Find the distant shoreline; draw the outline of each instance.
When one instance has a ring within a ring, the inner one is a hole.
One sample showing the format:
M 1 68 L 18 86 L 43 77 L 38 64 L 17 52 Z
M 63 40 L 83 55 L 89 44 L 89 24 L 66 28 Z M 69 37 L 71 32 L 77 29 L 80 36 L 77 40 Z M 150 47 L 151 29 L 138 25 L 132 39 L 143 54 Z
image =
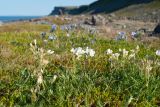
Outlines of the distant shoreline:
M 39 18 L 40 18 L 45 16 L 0 16 L 0 25 L 7 23 L 21 21 L 25 21 Z

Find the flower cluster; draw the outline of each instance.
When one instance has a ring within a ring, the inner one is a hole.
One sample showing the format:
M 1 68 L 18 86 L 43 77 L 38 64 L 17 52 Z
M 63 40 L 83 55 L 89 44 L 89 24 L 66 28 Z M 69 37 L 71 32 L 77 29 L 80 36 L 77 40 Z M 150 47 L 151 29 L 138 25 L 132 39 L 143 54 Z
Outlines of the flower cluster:
M 125 32 L 119 32 L 117 38 L 116 36 L 116 40 L 127 40 L 127 37 Z
M 106 54 L 109 55 L 109 59 L 111 60 L 114 59 L 118 60 L 120 55 L 119 53 L 112 53 L 114 52 L 110 49 L 107 49 Z
M 106 53 L 109 57 L 110 61 L 111 60 L 115 59 L 118 60 L 120 56 L 124 59 L 130 59 L 135 58 L 136 52 L 137 54 L 139 50 L 139 46 L 137 45 L 136 49 L 131 49 L 133 50 L 128 51 L 125 49 L 119 49 L 119 52 L 115 53 L 113 53 L 113 50 L 109 49 L 107 49 Z
M 57 28 L 57 25 L 55 24 L 54 23 L 51 27 L 51 28 L 50 32 L 54 32 Z
M 78 59 L 83 55 L 89 56 L 93 57 L 95 55 L 95 51 L 94 50 L 89 48 L 90 47 L 86 47 L 86 49 L 84 50 L 80 47 L 76 48 L 72 48 L 71 51 L 71 52 L 76 55 Z
M 131 38 L 133 38 L 133 39 L 137 37 L 137 32 L 131 32 Z
M 64 25 L 60 26 L 61 30 L 64 30 L 69 31 L 77 28 L 77 25 L 75 24 L 67 24 L 69 25 Z
M 38 48 L 37 43 L 37 42 L 35 39 L 32 44 L 31 42 L 30 45 L 31 48 L 30 48 L 33 53 L 36 60 L 38 64 L 38 66 L 35 70 L 33 74 L 33 75 L 37 77 L 37 84 L 38 88 L 40 84 L 41 85 L 43 82 L 43 74 L 45 66 L 50 62 L 46 59 L 45 58 L 46 55 L 50 55 L 54 53 L 54 51 L 50 50 L 46 51 L 42 48 Z

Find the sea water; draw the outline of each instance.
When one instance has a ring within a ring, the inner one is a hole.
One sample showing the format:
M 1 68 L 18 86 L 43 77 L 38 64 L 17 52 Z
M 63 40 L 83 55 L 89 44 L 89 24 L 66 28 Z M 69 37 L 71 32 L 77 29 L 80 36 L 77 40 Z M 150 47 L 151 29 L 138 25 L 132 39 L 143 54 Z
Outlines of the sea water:
M 43 16 L 0 16 L 0 23 L 3 23 L 17 21 L 28 20 L 36 18 L 39 18 Z

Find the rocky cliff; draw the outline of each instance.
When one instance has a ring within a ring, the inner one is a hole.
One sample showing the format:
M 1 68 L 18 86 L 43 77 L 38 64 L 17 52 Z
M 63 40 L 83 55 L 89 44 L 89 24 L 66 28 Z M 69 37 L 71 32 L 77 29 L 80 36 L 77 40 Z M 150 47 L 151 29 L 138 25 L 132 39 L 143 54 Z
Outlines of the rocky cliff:
M 111 13 L 119 11 L 124 10 L 123 13 L 128 13 L 133 11 L 133 12 L 138 9 L 139 11 L 140 9 L 143 13 L 143 9 L 145 12 L 146 8 L 148 12 L 149 11 L 153 12 L 153 8 L 155 10 L 159 10 L 160 8 L 160 0 L 99 0 L 94 2 L 89 5 L 82 6 L 78 7 L 55 7 L 55 9 L 49 14 L 52 15 L 59 14 L 60 10 L 64 12 L 63 13 L 74 15 L 77 14 L 89 14 L 106 13 Z M 134 9 L 133 7 L 134 5 Z

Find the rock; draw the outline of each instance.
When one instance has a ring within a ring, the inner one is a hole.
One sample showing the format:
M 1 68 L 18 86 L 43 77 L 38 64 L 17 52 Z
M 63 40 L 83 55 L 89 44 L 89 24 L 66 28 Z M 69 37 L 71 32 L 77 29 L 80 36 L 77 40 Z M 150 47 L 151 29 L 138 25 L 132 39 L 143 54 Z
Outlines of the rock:
M 58 15 L 64 15 L 64 11 L 61 9 L 58 10 Z
M 112 18 L 117 16 L 113 13 L 108 15 L 110 16 L 108 17 L 112 17 Z
M 91 25 L 92 25 L 92 23 L 87 17 L 84 21 L 84 24 Z
M 160 34 L 160 22 L 155 28 L 153 32 L 155 34 Z
M 94 25 L 95 27 L 97 19 L 96 16 L 93 15 L 91 21 L 93 26 Z

